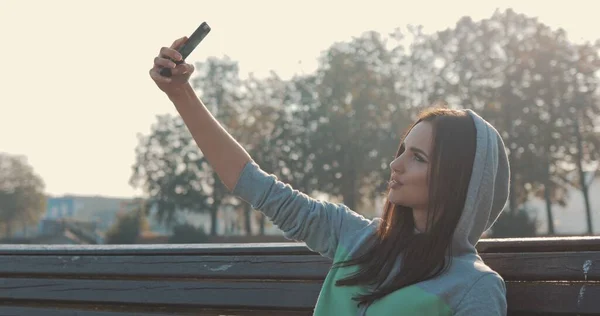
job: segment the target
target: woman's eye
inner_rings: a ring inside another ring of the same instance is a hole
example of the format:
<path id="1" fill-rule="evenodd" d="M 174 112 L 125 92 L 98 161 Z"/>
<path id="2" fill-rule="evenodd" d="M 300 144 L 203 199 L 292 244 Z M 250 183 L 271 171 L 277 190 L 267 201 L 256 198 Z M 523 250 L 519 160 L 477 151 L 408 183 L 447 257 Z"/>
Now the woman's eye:
<path id="1" fill-rule="evenodd" d="M 418 154 L 414 154 L 414 159 L 417 161 L 421 162 L 425 162 L 425 160 Z"/>

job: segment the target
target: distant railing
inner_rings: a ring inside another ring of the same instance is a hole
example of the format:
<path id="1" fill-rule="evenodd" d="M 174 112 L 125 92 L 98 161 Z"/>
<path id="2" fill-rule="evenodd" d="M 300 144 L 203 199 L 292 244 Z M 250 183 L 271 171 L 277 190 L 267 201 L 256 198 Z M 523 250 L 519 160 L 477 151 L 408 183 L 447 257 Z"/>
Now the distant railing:
<path id="1" fill-rule="evenodd" d="M 330 267 L 331 262 L 308 250 L 302 243 L 274 243 L 266 244 L 129 245 L 123 246 L 98 245 L 86 246 L 60 245 L 0 245 L 0 315 L 64 315 L 70 312 L 79 315 L 251 315 L 311 315 L 322 282 Z M 501 274 L 506 281 L 510 315 L 600 315 L 600 237 L 561 238 L 499 239 L 484 239 L 477 247 L 486 263 Z"/>

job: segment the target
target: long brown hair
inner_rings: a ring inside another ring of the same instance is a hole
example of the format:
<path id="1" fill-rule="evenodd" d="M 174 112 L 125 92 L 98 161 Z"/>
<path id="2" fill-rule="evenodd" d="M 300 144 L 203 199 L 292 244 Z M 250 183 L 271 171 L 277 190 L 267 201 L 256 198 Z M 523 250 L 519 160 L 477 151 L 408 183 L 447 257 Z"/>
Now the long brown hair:
<path id="1" fill-rule="evenodd" d="M 416 124 L 424 121 L 433 124 L 433 151 L 431 155 L 429 171 L 429 197 L 427 223 L 427 231 L 416 235 L 412 208 L 393 204 L 386 199 L 381 223 L 377 230 L 374 243 L 363 253 L 346 261 L 336 263 L 333 268 L 356 265 L 360 267 L 357 272 L 335 283 L 339 286 L 349 286 L 354 285 L 375 286 L 371 292 L 352 298 L 362 304 L 369 304 L 397 290 L 438 276 L 450 265 L 452 254 L 451 246 L 453 234 L 458 223 L 465 203 L 476 149 L 476 130 L 473 120 L 467 112 L 443 108 L 432 108 L 421 113 L 417 121 L 408 129 L 401 142 L 396 157 L 404 152 L 403 142 L 405 137 Z M 396 275 L 390 276 L 398 258 L 402 258 L 402 267 Z"/>

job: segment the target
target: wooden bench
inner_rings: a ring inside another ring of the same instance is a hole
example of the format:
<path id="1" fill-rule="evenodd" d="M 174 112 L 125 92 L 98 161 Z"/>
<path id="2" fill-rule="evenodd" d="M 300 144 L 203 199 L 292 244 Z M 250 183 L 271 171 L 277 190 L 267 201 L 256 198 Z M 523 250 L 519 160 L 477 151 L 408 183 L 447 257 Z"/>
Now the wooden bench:
<path id="1" fill-rule="evenodd" d="M 311 315 L 322 281 L 330 266 L 329 261 L 309 251 L 301 244 L 293 243 L 279 244 L 177 245 L 83 246 L 0 245 L 0 315 L 84 315 L 88 316 L 135 315 Z M 509 315 L 587 315 L 600 314 L 600 237 L 582 238 L 518 239 L 484 240 L 477 247 L 486 262 L 504 276 L 507 283 Z"/>

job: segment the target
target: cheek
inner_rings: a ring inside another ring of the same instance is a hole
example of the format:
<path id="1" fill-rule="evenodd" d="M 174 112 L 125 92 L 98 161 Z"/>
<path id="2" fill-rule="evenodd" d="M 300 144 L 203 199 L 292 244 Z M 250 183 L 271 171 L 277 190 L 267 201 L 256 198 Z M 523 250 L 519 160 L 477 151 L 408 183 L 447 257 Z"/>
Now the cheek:
<path id="1" fill-rule="evenodd" d="M 426 166 L 421 168 L 415 169 L 413 174 L 410 178 L 413 189 L 418 192 L 414 192 L 414 194 L 417 194 L 422 197 L 427 198 L 429 189 L 428 182 L 429 184 L 428 170 Z"/>
<path id="2" fill-rule="evenodd" d="M 420 176 L 421 178 L 422 183 L 426 186 L 428 186 L 429 182 L 429 177 L 428 168 L 424 168 L 424 169 Z"/>
<path id="3" fill-rule="evenodd" d="M 427 186 L 428 182 L 428 170 L 427 166 L 421 166 L 423 165 L 416 167 L 411 170 L 410 179 L 411 183 L 412 183 L 417 186 Z"/>

